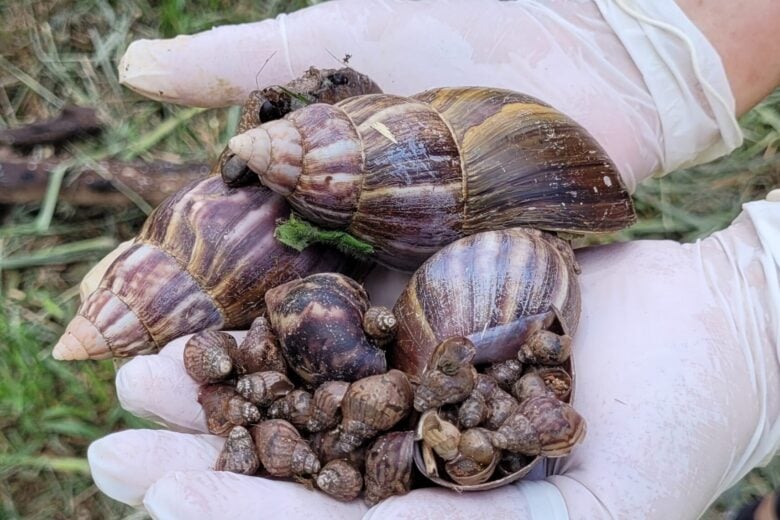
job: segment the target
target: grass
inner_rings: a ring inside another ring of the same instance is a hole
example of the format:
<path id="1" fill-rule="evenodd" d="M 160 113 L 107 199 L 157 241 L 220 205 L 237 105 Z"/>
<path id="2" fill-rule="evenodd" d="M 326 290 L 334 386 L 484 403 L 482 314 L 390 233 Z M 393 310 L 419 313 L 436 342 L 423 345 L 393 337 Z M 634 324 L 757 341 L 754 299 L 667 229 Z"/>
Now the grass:
<path id="1" fill-rule="evenodd" d="M 114 367 L 111 362 L 65 364 L 52 361 L 49 349 L 77 307 L 77 284 L 92 264 L 116 243 L 134 235 L 150 208 L 140 199 L 132 207 L 112 212 L 70 206 L 58 200 L 54 182 L 41 204 L 0 208 L 0 299 L 0 518 L 137 518 L 140 514 L 103 496 L 92 484 L 84 456 L 88 443 L 112 431 L 146 424 L 119 409 L 113 389 Z M 73 164 L 88 163 L 105 157 L 213 161 L 235 126 L 236 109 L 203 111 L 164 105 L 143 99 L 118 86 L 114 65 L 132 39 L 194 32 L 219 24 L 249 21 L 315 3 L 303 1 L 230 2 L 226 0 L 181 0 L 109 2 L 105 0 L 44 0 L 0 3 L 0 15 L 5 22 L 0 31 L 0 127 L 10 127 L 55 115 L 67 102 L 96 106 L 108 129 L 100 138 L 70 147 L 67 152 Z M 635 227 L 608 239 L 667 238 L 690 241 L 724 227 L 736 216 L 743 202 L 763 197 L 770 188 L 780 186 L 780 91 L 742 119 L 747 141 L 741 149 L 713 164 L 679 172 L 642 184 L 635 197 L 641 220 Z M 720 518 L 751 497 L 780 485 L 780 462 L 755 471 L 722 497 L 706 516 L 710 519 Z M 33 152 L 40 159 L 53 151 L 44 147 Z M 64 168 L 55 181 L 70 182 Z"/>

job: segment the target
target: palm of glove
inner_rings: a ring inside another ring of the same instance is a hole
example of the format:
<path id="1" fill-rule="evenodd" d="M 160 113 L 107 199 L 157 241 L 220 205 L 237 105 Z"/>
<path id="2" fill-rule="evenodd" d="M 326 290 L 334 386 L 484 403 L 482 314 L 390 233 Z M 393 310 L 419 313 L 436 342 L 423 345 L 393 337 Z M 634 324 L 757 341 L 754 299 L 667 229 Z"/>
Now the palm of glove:
<path id="1" fill-rule="evenodd" d="M 747 446 L 758 419 L 755 410 L 734 407 L 733 403 L 746 400 L 745 389 L 751 387 L 745 360 L 729 324 L 732 319 L 716 299 L 701 265 L 717 268 L 722 252 L 712 238 L 701 247 L 686 247 L 670 242 L 637 242 L 596 248 L 580 253 L 583 312 L 573 349 L 578 376 L 575 406 L 590 424 L 585 442 L 569 457 L 550 464 L 551 481 L 568 501 L 578 500 L 577 516 L 591 518 L 609 514 L 623 518 L 638 510 L 692 517 L 702 511 L 721 484 L 720 479 L 693 478 L 689 475 L 726 475 L 732 462 L 726 454 L 732 445 Z M 224 439 L 195 433 L 207 432 L 202 411 L 196 399 L 197 384 L 185 373 L 181 359 L 184 338 L 172 342 L 158 355 L 138 357 L 119 369 L 116 386 L 123 407 L 141 416 L 161 421 L 182 433 L 146 430 L 120 432 L 96 442 L 89 451 L 96 482 L 106 493 L 129 503 L 142 503 L 158 517 L 272 517 L 282 513 L 289 518 L 323 517 L 358 518 L 367 512 L 361 501 L 343 504 L 296 484 L 211 471 Z M 498 518 L 523 511 L 528 482 L 484 493 L 459 496 L 442 489 L 426 489 L 386 500 L 368 513 L 396 518 L 427 511 L 437 515 L 452 511 Z M 687 498 L 684 512 L 668 498 L 670 488 Z M 722 233 L 721 240 L 729 240 L 731 230 Z"/>

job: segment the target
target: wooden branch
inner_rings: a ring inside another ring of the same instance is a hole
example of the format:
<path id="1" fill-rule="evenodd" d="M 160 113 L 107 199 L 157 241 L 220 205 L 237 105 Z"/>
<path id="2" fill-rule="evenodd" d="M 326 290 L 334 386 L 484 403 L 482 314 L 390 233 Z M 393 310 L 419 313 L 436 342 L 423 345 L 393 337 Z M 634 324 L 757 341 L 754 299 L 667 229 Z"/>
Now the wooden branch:
<path id="1" fill-rule="evenodd" d="M 95 110 L 87 107 L 66 106 L 58 117 L 51 119 L 12 129 L 0 130 L 0 144 L 10 145 L 19 148 L 30 148 L 36 145 L 59 144 L 75 139 L 94 135 L 100 132 L 102 128 L 102 124 L 98 118 Z"/>
<path id="2" fill-rule="evenodd" d="M 93 206 L 129 206 L 134 203 L 115 187 L 119 185 L 136 193 L 154 207 L 170 195 L 192 181 L 205 177 L 209 171 L 209 166 L 205 164 L 175 164 L 163 162 L 125 162 L 109 160 L 99 162 L 103 175 L 98 174 L 94 169 L 85 168 L 77 172 L 69 172 L 60 192 L 60 200 L 76 205 Z M 58 165 L 53 159 L 38 163 L 16 161 L 0 161 L 0 204 L 15 204 L 41 201 L 46 190 L 50 173 Z"/>

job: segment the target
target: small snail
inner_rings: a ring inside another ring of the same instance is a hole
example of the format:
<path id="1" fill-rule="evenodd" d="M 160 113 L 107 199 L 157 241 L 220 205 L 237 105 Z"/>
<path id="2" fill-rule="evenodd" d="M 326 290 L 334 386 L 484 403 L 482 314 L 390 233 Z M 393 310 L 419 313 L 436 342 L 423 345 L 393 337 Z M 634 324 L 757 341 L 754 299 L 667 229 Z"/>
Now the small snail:
<path id="1" fill-rule="evenodd" d="M 417 436 L 439 456 L 446 461 L 453 459 L 458 455 L 461 438 L 461 434 L 456 425 L 439 417 L 435 410 L 428 410 L 421 417 L 418 424 Z"/>
<path id="2" fill-rule="evenodd" d="M 518 360 L 523 363 L 530 363 L 548 365 L 558 365 L 564 362 L 569 358 L 571 350 L 571 338 L 567 335 L 559 335 L 547 330 L 539 330 L 530 335 L 527 341 L 520 348 L 518 352 Z"/>
<path id="3" fill-rule="evenodd" d="M 280 477 L 291 477 L 295 475 L 316 474 L 320 469 L 320 462 L 306 441 L 302 439 L 297 430 L 287 421 L 276 419 L 271 419 L 263 422 L 251 428 L 251 434 L 258 452 L 261 463 L 271 476 Z"/>
<path id="4" fill-rule="evenodd" d="M 287 370 L 286 364 L 275 335 L 265 317 L 261 316 L 255 319 L 243 341 L 239 344 L 233 343 L 227 345 L 229 354 L 233 362 L 236 372 L 239 376 L 250 373 L 265 371 L 273 371 L 285 374 Z"/>
<path id="5" fill-rule="evenodd" d="M 635 218 L 630 198 L 611 160 L 591 135 L 571 119 L 533 97 L 506 90 L 477 87 L 433 89 L 411 97 L 376 94 L 353 97 L 333 105 L 313 104 L 233 138 L 228 145 L 260 178 L 262 183 L 284 196 L 299 214 L 327 228 L 341 228 L 373 246 L 378 262 L 403 270 L 412 270 L 441 247 L 464 236 L 488 230 L 525 226 L 558 231 L 586 232 L 618 230 L 631 224 Z"/>
<path id="6" fill-rule="evenodd" d="M 317 487 L 326 493 L 335 498 L 342 501 L 351 501 L 358 497 L 363 485 L 363 479 L 360 472 L 351 464 L 345 460 L 333 460 L 324 465 L 316 477 L 316 481 Z"/>
<path id="7" fill-rule="evenodd" d="M 424 263 L 412 277 L 393 308 L 399 323 L 396 345 L 389 353 L 389 365 L 413 375 L 420 375 L 437 345 L 445 339 L 455 336 L 467 337 L 476 347 L 475 364 L 493 363 L 515 358 L 518 350 L 535 331 L 557 327 L 570 335 L 576 331 L 580 309 L 580 294 L 576 276 L 576 262 L 569 244 L 554 236 L 537 230 L 515 228 L 508 230 L 481 233 L 460 240 L 444 248 Z"/>
<path id="8" fill-rule="evenodd" d="M 399 370 L 391 370 L 386 373 L 363 378 L 351 384 L 342 402 L 343 417 L 339 442 L 345 451 L 356 448 L 379 432 L 388 430 L 394 426 L 409 413 L 412 407 L 412 388 L 407 376 Z"/>
<path id="9" fill-rule="evenodd" d="M 261 186 L 249 186 L 238 189 L 228 188 L 218 177 L 210 177 L 185 187 L 161 204 L 148 218 L 134 243 L 115 260 L 105 273 L 97 289 L 87 297 L 53 350 L 53 357 L 64 360 L 99 359 L 130 356 L 154 352 L 175 338 L 205 329 L 227 329 L 244 327 L 264 311 L 263 295 L 269 288 L 313 272 L 338 270 L 346 265 L 336 253 L 313 247 L 299 253 L 278 243 L 272 236 L 276 219 L 288 216 L 290 211 L 284 200 Z"/>
<path id="10" fill-rule="evenodd" d="M 420 383 L 415 390 L 414 401 L 414 408 L 418 411 L 423 411 L 446 404 L 460 402 L 471 393 L 477 376 L 477 372 L 471 363 L 476 351 L 473 345 L 468 339 L 461 337 L 452 337 L 442 342 L 434 351 L 428 366 L 423 373 Z"/>
<path id="11" fill-rule="evenodd" d="M 368 296 L 362 286 L 348 277 L 334 273 L 322 273 L 286 283 L 268 291 L 265 296 L 271 323 L 277 333 L 285 357 L 291 369 L 309 384 L 315 386 L 330 379 L 353 381 L 367 376 L 384 372 L 387 367 L 384 350 L 378 348 L 363 326 L 364 318 L 369 310 Z M 386 338 L 382 329 L 382 342 Z"/>
<path id="12" fill-rule="evenodd" d="M 262 417 L 257 407 L 242 397 L 231 386 L 220 384 L 202 385 L 198 394 L 198 401 L 203 408 L 209 432 L 218 435 L 224 435 L 234 426 L 244 426 L 258 422 Z"/>
<path id="13" fill-rule="evenodd" d="M 269 405 L 277 399 L 283 397 L 294 390 L 294 385 L 284 374 L 272 371 L 266 371 L 246 375 L 240 378 L 236 384 L 236 391 L 249 401 L 258 406 L 264 407 Z"/>
<path id="14" fill-rule="evenodd" d="M 254 442 L 248 430 L 241 426 L 234 426 L 230 431 L 222 450 L 218 458 L 215 468 L 218 471 L 228 471 L 241 474 L 250 475 L 254 475 L 258 470 L 260 466 L 260 462 Z"/>
<path id="15" fill-rule="evenodd" d="M 523 370 L 523 365 L 516 359 L 510 359 L 505 361 L 492 364 L 485 370 L 485 374 L 495 380 L 501 389 L 510 392 L 513 384 L 521 377 Z"/>
<path id="16" fill-rule="evenodd" d="M 343 459 L 349 461 L 355 468 L 363 468 L 365 461 L 365 447 L 360 447 L 350 450 L 345 450 L 338 440 L 341 431 L 337 429 L 327 431 L 323 431 L 312 434 L 309 438 L 309 442 L 316 455 L 322 463 L 327 463 L 333 460 Z"/>
<path id="17" fill-rule="evenodd" d="M 337 425 L 341 421 L 340 410 L 341 403 L 349 387 L 349 383 L 342 381 L 328 381 L 319 386 L 314 392 L 312 404 L 312 409 L 308 420 L 306 424 L 306 429 L 311 432 L 316 432 L 331 428 Z"/>
<path id="18" fill-rule="evenodd" d="M 223 332 L 210 330 L 206 330 L 192 336 L 185 345 L 183 352 L 183 363 L 188 374 L 196 381 L 200 383 L 214 383 L 226 378 L 233 371 L 233 363 L 229 353 L 230 349 L 235 347 L 236 343 L 233 337 Z"/>
<path id="19" fill-rule="evenodd" d="M 367 504 L 371 506 L 392 495 L 402 495 L 410 491 L 413 459 L 413 450 L 415 433 L 411 431 L 400 431 L 385 434 L 379 437 L 369 446 L 366 456 L 364 484 L 365 482 L 365 493 L 364 498 Z"/>
<path id="20" fill-rule="evenodd" d="M 268 417 L 272 419 L 283 419 L 288 421 L 299 429 L 303 429 L 309 420 L 312 410 L 312 396 L 308 391 L 297 389 L 290 392 L 273 402 L 268 410 Z"/>

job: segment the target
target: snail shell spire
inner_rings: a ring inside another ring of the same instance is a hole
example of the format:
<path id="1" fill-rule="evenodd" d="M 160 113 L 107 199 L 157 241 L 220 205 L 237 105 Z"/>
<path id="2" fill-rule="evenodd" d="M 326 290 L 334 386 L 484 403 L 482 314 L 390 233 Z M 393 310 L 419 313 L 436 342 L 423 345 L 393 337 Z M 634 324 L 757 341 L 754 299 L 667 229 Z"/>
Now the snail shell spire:
<path id="1" fill-rule="evenodd" d="M 246 326 L 265 310 L 263 295 L 270 288 L 296 278 L 316 272 L 340 270 L 344 266 L 338 254 L 311 247 L 300 253 L 278 243 L 273 236 L 275 221 L 289 215 L 289 208 L 282 198 L 262 186 L 228 188 L 219 177 L 213 176 L 196 182 L 174 194 L 150 215 L 136 240 L 110 265 L 94 292 L 86 298 L 53 351 L 54 358 L 65 360 L 123 357 L 154 352 L 176 337 L 206 329 L 236 328 Z"/>

